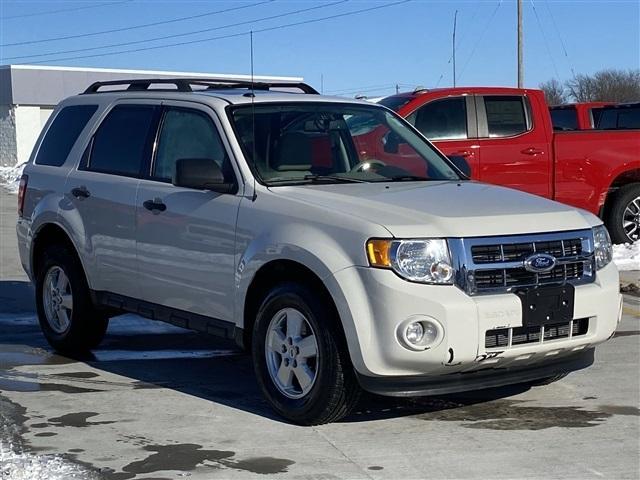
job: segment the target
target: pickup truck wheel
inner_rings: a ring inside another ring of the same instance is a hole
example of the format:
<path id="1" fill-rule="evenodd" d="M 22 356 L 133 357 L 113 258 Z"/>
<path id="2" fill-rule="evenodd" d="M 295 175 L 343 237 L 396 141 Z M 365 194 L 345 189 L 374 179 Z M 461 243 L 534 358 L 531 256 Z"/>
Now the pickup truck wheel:
<path id="1" fill-rule="evenodd" d="M 278 414 L 295 423 L 303 425 L 316 425 L 335 421 L 349 414 L 358 401 L 360 390 L 347 351 L 337 339 L 339 334 L 335 329 L 335 313 L 316 295 L 303 285 L 285 283 L 276 287 L 267 295 L 258 313 L 253 333 L 252 346 L 253 360 L 258 382 L 264 395 Z"/>
<path id="2" fill-rule="evenodd" d="M 626 243 L 634 243 L 640 239 L 640 183 L 635 183 L 621 187 L 615 194 L 614 202 L 610 211 L 607 225 L 613 242 L 617 244 Z"/>
<path id="3" fill-rule="evenodd" d="M 47 249 L 44 255 L 45 261 L 36 278 L 36 306 L 41 328 L 49 344 L 58 351 L 65 353 L 77 353 L 89 351 L 100 343 L 105 335 L 109 320 L 103 313 L 96 310 L 92 304 L 86 279 L 79 261 L 64 247 L 56 246 Z"/>

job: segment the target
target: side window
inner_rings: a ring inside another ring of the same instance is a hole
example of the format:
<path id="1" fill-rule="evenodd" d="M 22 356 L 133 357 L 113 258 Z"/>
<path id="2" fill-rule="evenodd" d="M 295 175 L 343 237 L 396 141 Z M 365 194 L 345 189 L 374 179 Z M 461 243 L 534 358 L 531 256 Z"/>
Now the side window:
<path id="1" fill-rule="evenodd" d="M 423 106 L 407 118 L 424 136 L 430 140 L 447 139 L 464 139 L 468 138 L 467 127 L 467 120 L 466 99 L 463 97 L 455 97 L 431 102 Z"/>
<path id="2" fill-rule="evenodd" d="M 98 105 L 78 105 L 65 107 L 57 114 L 49 128 L 39 148 L 35 161 L 37 165 L 59 166 L 63 165 L 77 139 L 89 120 L 97 110 Z"/>
<path id="3" fill-rule="evenodd" d="M 553 127 L 555 130 L 566 131 L 578 130 L 577 112 L 575 108 L 558 108 L 550 111 Z"/>
<path id="4" fill-rule="evenodd" d="M 101 124 L 93 139 L 93 144 L 87 169 L 92 171 L 129 176 L 138 176 L 145 159 L 148 155 L 147 149 L 148 139 L 157 107 L 150 105 L 131 105 L 127 104 L 114 107 Z"/>
<path id="5" fill-rule="evenodd" d="M 486 112 L 488 127 L 488 132 L 490 137 L 505 137 L 517 135 L 525 132 L 529 130 L 525 106 L 525 101 L 524 97 L 518 96 L 485 96 L 484 101 Z"/>
<path id="6" fill-rule="evenodd" d="M 221 139 L 216 127 L 210 118 L 205 114 L 198 111 L 179 108 L 169 108 L 166 112 L 163 120 L 152 175 L 156 179 L 167 181 L 171 181 L 175 172 L 175 167 L 177 160 L 191 158 L 209 159 L 217 164 L 225 176 L 225 180 L 231 182 L 233 178 L 232 168 Z"/>

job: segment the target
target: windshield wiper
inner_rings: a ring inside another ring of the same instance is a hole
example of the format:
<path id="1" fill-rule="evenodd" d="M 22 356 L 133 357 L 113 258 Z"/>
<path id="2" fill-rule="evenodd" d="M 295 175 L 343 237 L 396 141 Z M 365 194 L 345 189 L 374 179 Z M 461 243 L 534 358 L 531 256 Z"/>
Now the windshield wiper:
<path id="1" fill-rule="evenodd" d="M 326 175 L 311 174 L 303 176 L 304 180 L 314 181 L 312 182 L 328 180 L 338 181 L 346 183 L 369 183 L 368 181 L 349 177 L 345 177 L 334 175 Z"/>
<path id="2" fill-rule="evenodd" d="M 415 181 L 431 181 L 435 180 L 427 177 L 407 174 L 401 175 L 395 175 L 382 180 L 380 181 L 385 182 L 392 181 L 392 182 Z"/>

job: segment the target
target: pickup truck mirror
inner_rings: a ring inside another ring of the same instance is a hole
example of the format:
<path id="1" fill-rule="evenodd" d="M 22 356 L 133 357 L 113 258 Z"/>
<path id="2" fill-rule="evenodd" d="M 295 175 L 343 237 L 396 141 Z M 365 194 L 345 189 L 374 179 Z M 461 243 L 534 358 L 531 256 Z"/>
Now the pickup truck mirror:
<path id="1" fill-rule="evenodd" d="M 174 176 L 171 183 L 176 186 L 201 190 L 209 190 L 221 193 L 229 193 L 233 191 L 235 187 L 234 183 L 225 182 L 224 174 L 218 165 L 213 159 L 207 158 L 187 158 L 177 160 Z"/>
<path id="2" fill-rule="evenodd" d="M 461 156 L 448 156 L 449 160 L 453 163 L 455 167 L 463 173 L 467 178 L 471 178 L 472 170 L 470 165 L 465 157 Z"/>

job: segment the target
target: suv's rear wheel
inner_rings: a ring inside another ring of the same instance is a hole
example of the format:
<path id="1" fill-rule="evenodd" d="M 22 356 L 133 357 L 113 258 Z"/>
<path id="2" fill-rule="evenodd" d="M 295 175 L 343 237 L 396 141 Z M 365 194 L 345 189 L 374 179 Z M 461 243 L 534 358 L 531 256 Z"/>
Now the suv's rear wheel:
<path id="1" fill-rule="evenodd" d="M 108 319 L 105 314 L 95 309 L 90 298 L 89 289 L 80 262 L 63 246 L 54 246 L 47 249 L 43 254 L 44 261 L 37 274 L 36 285 L 36 302 L 39 321 L 43 332 L 50 345 L 59 351 L 69 353 L 85 352 L 95 347 L 103 340 L 108 324 Z"/>
<path id="2" fill-rule="evenodd" d="M 252 339 L 253 360 L 259 384 L 266 398 L 278 413 L 292 422 L 305 425 L 314 425 L 335 421 L 347 415 L 357 403 L 360 391 L 347 351 L 340 339 L 336 325 L 335 312 L 324 303 L 321 298 L 302 285 L 285 283 L 276 287 L 267 295 L 258 313 Z"/>

